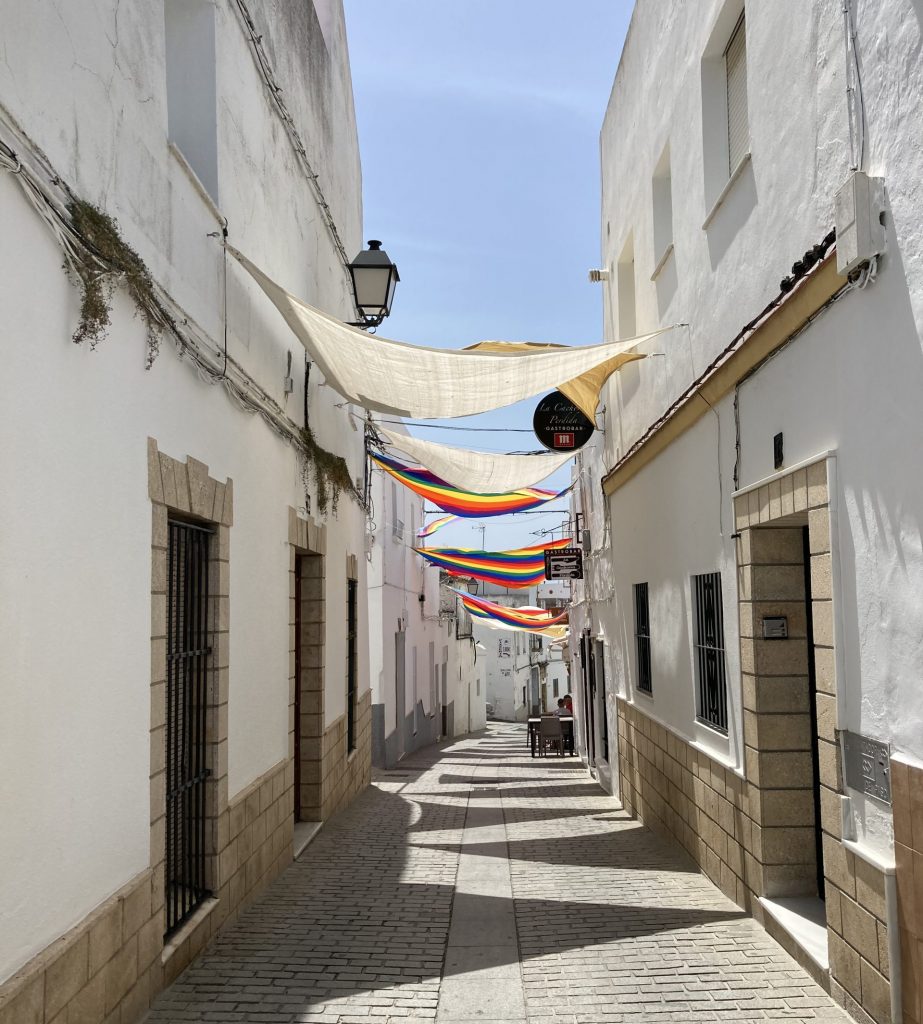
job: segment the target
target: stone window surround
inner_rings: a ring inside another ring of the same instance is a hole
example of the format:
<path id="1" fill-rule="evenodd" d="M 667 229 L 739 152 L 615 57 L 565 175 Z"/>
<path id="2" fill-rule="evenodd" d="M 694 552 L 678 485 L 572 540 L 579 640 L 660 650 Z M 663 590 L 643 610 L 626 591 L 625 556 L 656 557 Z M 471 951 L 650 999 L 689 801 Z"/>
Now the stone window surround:
<path id="1" fill-rule="evenodd" d="M 159 910 L 163 914 L 165 843 L 166 774 L 165 769 L 167 569 L 168 527 L 169 517 L 177 514 L 213 524 L 216 528 L 209 552 L 209 627 L 213 650 L 207 690 L 206 761 L 211 774 L 206 785 L 207 841 L 206 882 L 217 897 L 220 883 L 217 861 L 227 841 L 220 824 L 228 809 L 229 552 L 230 528 L 233 523 L 233 480 L 222 483 L 209 476 L 208 467 L 190 456 L 183 463 L 159 451 L 156 440 L 148 438 L 148 481 L 152 512 L 152 576 L 150 784 L 151 831 L 150 864 L 160 896 Z M 203 919 L 214 907 L 216 901 L 208 901 L 170 939 L 161 957 L 165 964 L 192 932 L 208 932 L 201 927 Z"/>
<path id="2" fill-rule="evenodd" d="M 293 764 L 289 757 L 278 762 L 229 800 L 227 788 L 228 602 L 229 533 L 233 518 L 233 481 L 222 484 L 209 476 L 207 466 L 190 457 L 183 463 L 159 452 L 156 440 L 147 439 L 149 497 L 152 503 L 150 790 L 151 823 L 150 865 L 0 985 L 0 1024 L 39 1024 L 44 1020 L 98 1021 L 120 1020 L 126 1024 L 140 1019 L 156 994 L 177 977 L 224 924 L 229 924 L 291 862 L 293 830 L 292 802 Z M 215 894 L 164 944 L 165 704 L 167 524 L 170 513 L 216 524 L 210 562 L 210 616 L 215 631 L 208 725 L 213 774 L 207 799 L 210 884 Z M 368 782 L 365 775 L 357 774 L 354 789 Z"/>

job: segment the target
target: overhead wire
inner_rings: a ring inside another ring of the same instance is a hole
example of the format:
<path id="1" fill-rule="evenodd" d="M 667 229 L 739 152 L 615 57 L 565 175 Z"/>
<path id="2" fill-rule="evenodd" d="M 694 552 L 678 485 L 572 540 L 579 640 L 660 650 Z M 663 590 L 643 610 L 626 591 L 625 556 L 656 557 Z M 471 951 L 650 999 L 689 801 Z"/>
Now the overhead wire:
<path id="1" fill-rule="evenodd" d="M 244 0 L 231 0 L 238 12 L 248 39 L 256 68 L 263 80 L 272 106 L 281 120 L 286 133 L 314 193 L 315 199 L 344 269 L 348 275 L 349 258 L 342 241 L 330 207 L 294 120 L 282 97 L 283 90 L 279 85 L 272 67 L 262 43 L 263 35 L 258 33 L 252 16 Z"/>
<path id="2" fill-rule="evenodd" d="M 227 351 L 226 337 L 223 346 L 213 340 L 157 281 L 153 280 L 151 313 L 160 327 L 173 341 L 181 361 L 188 357 L 193 364 L 200 380 L 211 385 L 221 385 L 234 404 L 247 413 L 258 415 L 275 434 L 300 451 L 300 428 L 271 396 Z M 0 126 L 18 141 L 15 146 L 0 138 L 0 168 L 12 174 L 30 203 L 57 241 L 63 253 L 67 270 L 89 260 L 99 268 L 99 275 L 118 281 L 121 275 L 113 272 L 107 261 L 75 228 L 67 206 L 77 196 L 54 170 L 45 156 L 4 115 L 0 107 Z M 28 150 L 30 163 L 26 163 L 19 154 Z M 360 494 L 356 491 L 353 496 L 365 507 Z"/>
<path id="3" fill-rule="evenodd" d="M 843 0 L 844 29 L 846 53 L 847 91 L 851 170 L 864 170 L 866 161 L 866 151 L 867 121 L 861 70 L 858 53 L 858 37 L 852 0 Z"/>

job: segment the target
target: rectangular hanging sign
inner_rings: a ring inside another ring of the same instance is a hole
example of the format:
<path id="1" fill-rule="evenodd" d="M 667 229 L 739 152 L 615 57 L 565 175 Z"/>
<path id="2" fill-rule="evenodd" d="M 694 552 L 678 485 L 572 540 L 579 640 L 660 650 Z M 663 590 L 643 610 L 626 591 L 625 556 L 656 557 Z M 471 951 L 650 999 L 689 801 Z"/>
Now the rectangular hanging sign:
<path id="1" fill-rule="evenodd" d="M 583 553 L 581 548 L 565 548 L 545 551 L 545 575 L 547 580 L 560 579 L 583 579 L 583 570 L 582 561 Z"/>

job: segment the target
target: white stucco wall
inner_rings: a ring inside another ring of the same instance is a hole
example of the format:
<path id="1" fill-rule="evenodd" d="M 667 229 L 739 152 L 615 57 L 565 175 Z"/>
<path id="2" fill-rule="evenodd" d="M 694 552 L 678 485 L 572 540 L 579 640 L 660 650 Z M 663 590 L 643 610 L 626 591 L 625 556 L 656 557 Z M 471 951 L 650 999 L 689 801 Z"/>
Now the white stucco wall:
<path id="1" fill-rule="evenodd" d="M 494 706 L 494 718 L 507 721 L 525 721 L 528 716 L 533 666 L 539 668 L 540 682 L 547 682 L 545 667 L 548 654 L 531 656 L 529 648 L 530 635 L 521 631 L 506 631 L 493 629 L 474 620 L 475 637 L 484 648 L 478 650 L 478 660 L 483 663 L 486 682 L 487 702 Z M 510 607 L 535 606 L 537 599 L 536 587 L 514 589 L 482 584 L 479 594 L 496 603 Z M 549 684 L 547 692 L 550 701 L 552 692 Z M 501 654 L 501 643 L 504 651 L 508 650 L 509 654 Z M 527 700 L 522 699 L 524 686 Z"/>
<path id="2" fill-rule="evenodd" d="M 79 295 L 61 271 L 62 253 L 9 174 L 0 174 L 0 302 L 3 308 L 4 400 L 0 405 L 0 470 L 10 485 L 0 490 L 0 590 L 6 597 L 0 656 L 0 815 L 9 824 L 0 851 L 0 981 L 149 864 L 149 798 L 151 509 L 147 488 L 146 438 L 178 460 L 190 455 L 208 464 L 212 477 L 234 479 L 234 520 L 230 543 L 229 796 L 288 755 L 289 591 L 288 506 L 305 506 L 300 460 L 259 418 L 241 411 L 221 388 L 205 384 L 166 338 L 149 372 L 142 327 L 125 293 L 116 291 L 111 329 L 95 351 L 72 345 Z M 219 229 L 218 215 L 167 143 L 163 6 L 125 8 L 117 3 L 25 6 L 4 0 L 0 96 L 7 111 L 76 193 L 118 218 L 122 235 L 218 348 L 222 338 L 222 250 L 209 233 Z M 284 285 L 335 314 L 349 316 L 348 284 L 301 167 L 266 97 L 232 5 L 216 5 L 215 15 L 219 206 L 233 242 Z M 355 252 L 360 246 L 360 171 L 341 8 L 333 4 L 323 37 L 311 11 L 269 1 L 253 7 L 289 107 L 318 169 L 344 243 Z M 233 264 L 228 267 L 228 352 L 294 420 L 302 420 L 303 352 L 275 310 Z M 365 592 L 364 514 L 344 495 L 337 516 L 327 516 L 327 721 L 345 711 L 345 565 L 347 553 L 359 556 L 361 596 Z M 314 371 L 310 389 L 311 422 L 320 442 L 345 455 L 356 478 L 362 475 L 362 440 Z M 360 627 L 360 693 L 369 686 L 366 630 Z M 295 389 L 287 398 L 282 386 L 290 353 Z"/>
<path id="3" fill-rule="evenodd" d="M 602 132 L 602 264 L 612 271 L 602 287 L 608 338 L 619 336 L 620 279 L 616 264 L 631 239 L 638 332 L 681 321 L 690 324 L 641 346 L 662 354 L 617 373 L 605 392 L 604 439 L 581 454 L 582 478 L 574 503 L 582 507 L 593 544 L 586 583 L 576 586 L 572 625 L 606 637 L 618 686 L 664 724 L 741 768 L 740 687 L 731 495 L 734 489 L 735 431 L 732 394 L 603 504 L 599 482 L 607 470 L 773 296 L 797 257 L 831 230 L 834 193 L 847 177 L 849 162 L 841 4 L 826 0 L 793 19 L 787 5 L 760 0 L 746 3 L 750 159 L 707 226 L 701 61 L 715 26 L 736 18 L 742 4 L 669 5 L 638 0 Z M 886 181 L 888 248 L 876 282 L 863 291 L 849 293 L 740 388 L 740 487 L 772 473 L 772 435 L 784 431 L 785 467 L 835 449 L 835 496 L 840 585 L 834 596 L 838 621 L 840 726 L 889 743 L 899 752 L 921 755 L 923 712 L 917 681 L 923 668 L 919 595 L 923 586 L 920 519 L 923 491 L 915 466 L 923 435 L 918 399 L 923 375 L 923 232 L 919 215 L 923 193 L 923 152 L 916 143 L 923 92 L 920 14 L 911 0 L 885 5 L 858 0 L 855 7 L 868 122 L 868 170 Z M 730 708 L 729 740 L 694 722 L 689 575 L 714 570 L 722 571 Z M 654 699 L 629 690 L 634 655 L 632 583 L 650 581 Z M 671 163 L 674 249 L 656 276 L 652 175 L 668 145 Z M 858 839 L 881 852 L 888 844 L 884 813 L 853 793 Z"/>
<path id="4" fill-rule="evenodd" d="M 369 563 L 371 684 L 373 705 L 382 706 L 384 738 L 391 737 L 398 728 L 397 711 L 395 636 L 399 628 L 405 635 L 405 717 L 414 713 L 413 663 L 416 656 L 417 670 L 416 696 L 427 716 L 439 715 L 442 702 L 442 671 L 445 664 L 446 703 L 454 706 L 454 736 L 469 731 L 469 695 L 472 710 L 471 719 L 483 725 L 485 697 L 477 695 L 472 640 L 456 635 L 457 602 L 449 592 L 440 592 L 440 572 L 412 549 L 425 543 L 415 536 L 424 521 L 423 500 L 375 466 L 372 471 L 373 524 Z M 434 659 L 438 682 L 434 702 L 429 679 L 429 644 L 434 646 Z M 438 546 L 438 537 L 425 541 L 430 546 Z"/>

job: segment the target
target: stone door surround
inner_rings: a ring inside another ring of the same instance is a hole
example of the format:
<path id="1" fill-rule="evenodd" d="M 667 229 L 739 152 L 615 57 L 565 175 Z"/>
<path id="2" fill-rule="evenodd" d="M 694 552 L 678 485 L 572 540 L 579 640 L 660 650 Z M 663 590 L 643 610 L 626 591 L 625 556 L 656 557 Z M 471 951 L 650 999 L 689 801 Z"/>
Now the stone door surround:
<path id="1" fill-rule="evenodd" d="M 746 770 L 750 799 L 752 869 L 748 881 L 755 897 L 816 893 L 811 741 L 812 714 L 807 702 L 807 658 L 813 658 L 817 693 L 814 712 L 818 750 L 823 861 L 831 994 L 849 1010 L 868 1013 L 876 1022 L 890 1019 L 890 997 L 884 874 L 842 845 L 840 736 L 837 731 L 837 665 L 834 586 L 837 569 L 833 562 L 831 532 L 836 528 L 831 493 L 835 487 L 835 454 L 827 453 L 734 495 L 735 528 L 738 536 L 738 582 Z M 805 647 L 803 524 L 808 527 L 814 649 Z M 787 615 L 795 643 L 762 639 L 762 616 Z M 769 927 L 771 923 L 754 901 L 753 913 Z"/>

